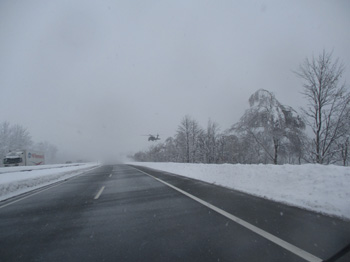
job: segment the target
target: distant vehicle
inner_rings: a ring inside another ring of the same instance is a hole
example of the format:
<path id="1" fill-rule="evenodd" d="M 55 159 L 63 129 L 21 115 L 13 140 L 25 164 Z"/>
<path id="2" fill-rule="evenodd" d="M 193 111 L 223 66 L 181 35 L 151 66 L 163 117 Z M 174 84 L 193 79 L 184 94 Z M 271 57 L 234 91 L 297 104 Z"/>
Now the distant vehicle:
<path id="1" fill-rule="evenodd" d="M 28 150 L 20 150 L 18 151 L 13 151 L 8 153 L 3 160 L 3 163 L 5 167 L 16 166 L 27 166 L 44 165 L 45 163 L 45 158 L 44 154 L 40 152 L 36 152 Z"/>
<path id="2" fill-rule="evenodd" d="M 155 141 L 160 140 L 159 135 L 158 133 L 157 136 L 151 135 L 147 135 L 149 136 L 148 141 Z"/>

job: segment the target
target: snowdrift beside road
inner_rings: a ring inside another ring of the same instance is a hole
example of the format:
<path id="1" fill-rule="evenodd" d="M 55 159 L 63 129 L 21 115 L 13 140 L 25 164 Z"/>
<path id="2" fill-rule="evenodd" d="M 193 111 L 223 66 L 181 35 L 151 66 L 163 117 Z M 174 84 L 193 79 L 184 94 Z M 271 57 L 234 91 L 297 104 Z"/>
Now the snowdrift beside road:
<path id="1" fill-rule="evenodd" d="M 4 167 L 0 167 L 0 174 L 5 173 L 10 173 L 22 171 L 27 171 L 38 170 L 47 169 L 58 168 L 75 166 L 84 165 L 87 163 L 75 163 L 73 164 L 58 164 L 46 165 L 28 166 L 22 166 Z"/>
<path id="2" fill-rule="evenodd" d="M 0 201 L 4 200 L 23 193 L 57 182 L 63 180 L 67 179 L 71 177 L 79 175 L 85 172 L 89 169 L 99 166 L 99 164 L 95 163 L 90 163 L 86 164 L 60 165 L 44 165 L 37 168 L 40 168 L 36 170 L 34 166 L 32 171 L 27 171 L 24 169 L 29 167 L 18 167 L 0 168 Z M 10 172 L 3 173 L 6 169 Z"/>
<path id="3" fill-rule="evenodd" d="M 350 219 L 350 167 L 344 167 L 331 165 L 327 166 L 314 164 L 296 165 L 241 165 L 223 164 L 219 165 L 211 164 L 193 164 L 171 163 L 152 163 L 132 162 L 128 164 L 143 166 L 152 168 L 207 182 L 237 190 L 253 195 L 314 211 L 343 218 Z"/>

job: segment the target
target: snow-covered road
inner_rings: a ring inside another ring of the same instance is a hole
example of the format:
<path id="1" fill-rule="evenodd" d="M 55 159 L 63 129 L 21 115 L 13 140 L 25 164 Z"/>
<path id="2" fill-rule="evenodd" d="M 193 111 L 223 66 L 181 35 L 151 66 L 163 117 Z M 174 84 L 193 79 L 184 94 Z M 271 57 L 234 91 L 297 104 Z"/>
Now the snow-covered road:
<path id="1" fill-rule="evenodd" d="M 135 165 L 144 166 L 164 171 L 230 188 L 261 197 L 325 214 L 350 219 L 350 167 L 345 167 L 330 165 L 329 166 L 312 164 L 298 165 L 241 165 L 223 164 L 219 165 L 211 164 L 193 164 L 171 163 L 157 163 L 131 162 L 128 164 Z"/>

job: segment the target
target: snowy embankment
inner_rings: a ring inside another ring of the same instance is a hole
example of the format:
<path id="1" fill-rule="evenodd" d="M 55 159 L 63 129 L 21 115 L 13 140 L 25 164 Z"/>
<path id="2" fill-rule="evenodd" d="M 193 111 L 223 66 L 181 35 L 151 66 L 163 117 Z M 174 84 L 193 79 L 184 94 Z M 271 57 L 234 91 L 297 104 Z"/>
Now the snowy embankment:
<path id="1" fill-rule="evenodd" d="M 57 164 L 47 165 L 29 166 L 23 166 L 5 167 L 0 167 L 0 174 L 5 173 L 10 173 L 22 171 L 28 171 L 37 170 L 48 169 L 59 168 L 76 166 L 85 165 L 85 163 L 76 163 L 72 164 Z"/>
<path id="2" fill-rule="evenodd" d="M 0 168 L 0 201 L 7 199 L 12 197 L 38 188 L 60 181 L 82 174 L 88 170 L 100 165 L 97 163 L 86 163 L 84 164 L 79 164 L 49 165 L 26 167 L 4 167 Z"/>
<path id="3" fill-rule="evenodd" d="M 148 167 L 211 183 L 275 201 L 334 216 L 350 219 L 350 167 L 344 167 L 331 165 L 327 166 L 314 164 L 296 165 L 241 165 L 223 164 L 219 165 L 209 164 L 156 163 L 132 162 L 128 164 Z"/>

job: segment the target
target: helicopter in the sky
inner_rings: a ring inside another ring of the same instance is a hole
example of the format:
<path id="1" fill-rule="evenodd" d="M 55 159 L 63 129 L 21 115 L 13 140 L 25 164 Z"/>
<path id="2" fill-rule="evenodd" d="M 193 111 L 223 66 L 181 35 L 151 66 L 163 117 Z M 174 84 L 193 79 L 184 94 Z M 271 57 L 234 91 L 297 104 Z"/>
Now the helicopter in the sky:
<path id="1" fill-rule="evenodd" d="M 162 139 L 158 136 L 160 135 L 158 133 L 157 136 L 151 135 L 152 134 L 148 135 L 149 137 L 148 136 L 148 141 L 156 141 Z"/>

